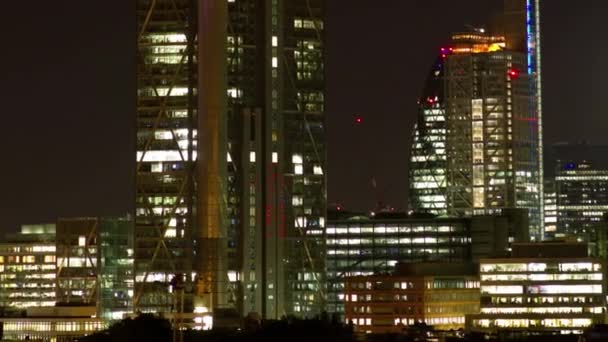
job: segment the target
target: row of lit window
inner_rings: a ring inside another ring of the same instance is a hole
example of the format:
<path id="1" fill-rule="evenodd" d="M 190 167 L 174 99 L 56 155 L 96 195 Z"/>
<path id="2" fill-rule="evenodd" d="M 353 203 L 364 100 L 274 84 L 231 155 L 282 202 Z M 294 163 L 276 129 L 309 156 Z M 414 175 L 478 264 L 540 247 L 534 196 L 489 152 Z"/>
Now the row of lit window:
<path id="1" fill-rule="evenodd" d="M 581 296 L 535 296 L 525 298 L 525 302 L 530 304 L 544 304 L 565 303 L 569 303 L 580 304 L 597 302 L 598 297 L 596 295 L 594 301 L 594 296 L 589 297 Z M 491 296 L 491 304 L 524 304 L 524 298 L 517 296 L 501 297 Z"/>
<path id="2" fill-rule="evenodd" d="M 398 226 L 388 227 L 381 225 L 372 226 L 368 226 L 358 227 L 354 226 L 346 228 L 344 227 L 327 227 L 327 234 L 353 234 L 368 233 L 381 234 L 404 233 L 413 233 L 436 232 L 442 233 L 451 232 L 458 230 L 456 226 Z"/>
<path id="3" fill-rule="evenodd" d="M 346 239 L 327 239 L 327 245 L 387 245 L 420 244 L 447 244 L 451 242 L 456 243 L 466 243 L 468 238 L 462 237 L 441 238 L 429 237 L 420 237 L 418 238 L 366 238 L 358 239 L 354 238 Z"/>
<path id="4" fill-rule="evenodd" d="M 529 313 L 534 314 L 560 314 L 567 313 L 565 314 L 586 313 L 601 314 L 605 309 L 602 307 L 534 307 L 514 307 L 508 308 L 482 308 L 480 313 L 487 314 L 525 314 Z"/>
<path id="5" fill-rule="evenodd" d="M 531 286 L 511 285 L 506 285 L 502 286 L 498 285 L 481 285 L 481 293 L 486 294 L 521 294 L 525 293 L 532 294 L 599 294 L 603 293 L 602 285 L 598 284 L 589 285 L 589 284 L 583 285 L 535 285 Z"/>
<path id="6" fill-rule="evenodd" d="M 560 272 L 585 272 L 583 271 L 594 272 L 601 271 L 602 265 L 598 263 L 585 262 L 563 263 L 519 263 L 515 262 L 507 263 L 487 263 L 483 262 L 480 266 L 481 273 L 508 272 L 543 272 L 547 271 Z"/>
<path id="7" fill-rule="evenodd" d="M 590 326 L 593 323 L 591 319 L 587 318 L 565 318 L 561 319 L 557 318 L 547 318 L 543 319 L 484 319 L 474 320 L 474 326 L 487 328 L 491 327 L 508 328 L 520 328 L 539 327 L 562 328 L 581 328 Z"/>
<path id="8" fill-rule="evenodd" d="M 603 280 L 603 273 L 572 273 L 550 274 L 545 273 L 529 274 L 523 274 L 501 274 L 481 275 L 481 280 L 484 281 L 558 281 L 581 280 Z"/>

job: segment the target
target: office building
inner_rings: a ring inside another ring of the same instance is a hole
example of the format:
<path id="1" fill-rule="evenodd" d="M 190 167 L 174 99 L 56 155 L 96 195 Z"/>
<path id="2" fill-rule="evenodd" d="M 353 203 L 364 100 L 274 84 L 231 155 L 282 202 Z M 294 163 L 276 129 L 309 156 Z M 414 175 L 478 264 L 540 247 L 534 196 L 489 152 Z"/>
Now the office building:
<path id="1" fill-rule="evenodd" d="M 544 226 L 544 239 L 548 240 L 552 240 L 560 236 L 556 236 L 557 230 L 557 202 L 556 185 L 554 179 L 546 178 L 544 182 Z"/>
<path id="2" fill-rule="evenodd" d="M 97 239 L 98 256 L 97 303 L 98 316 L 107 322 L 118 320 L 133 312 L 134 280 L 133 251 L 133 220 L 127 217 L 119 218 L 100 218 Z"/>
<path id="3" fill-rule="evenodd" d="M 398 264 L 393 275 L 379 275 L 350 277 L 346 279 L 345 296 L 345 321 L 352 323 L 355 331 L 367 333 L 401 333 L 407 326 L 422 323 L 432 326 L 436 330 L 456 330 L 465 328 L 465 315 L 479 312 L 479 280 L 475 264 L 467 264 L 418 263 L 414 264 Z"/>
<path id="4" fill-rule="evenodd" d="M 177 273 L 187 283 L 195 283 L 196 294 L 191 308 L 233 308 L 242 313 L 257 312 L 268 318 L 277 318 L 284 314 L 310 315 L 322 311 L 324 280 L 325 163 L 324 114 L 324 2 L 320 0 L 299 0 L 262 2 L 250 0 L 236 1 L 203 0 L 197 1 L 137 0 L 138 52 L 137 157 L 135 248 L 135 308 L 145 311 L 170 311 L 172 298 L 169 292 L 170 283 Z"/>
<path id="5" fill-rule="evenodd" d="M 467 326 L 469 330 L 487 332 L 500 332 L 518 334 L 556 334 L 582 333 L 584 329 L 596 324 L 605 322 L 606 308 L 606 263 L 604 259 L 589 256 L 587 244 L 582 243 L 547 242 L 531 244 L 514 244 L 511 258 L 481 259 L 480 264 L 481 313 L 467 317 Z"/>
<path id="6" fill-rule="evenodd" d="M 542 120 L 540 50 L 539 1 L 505 0 L 502 13 L 491 24 L 491 34 L 480 28 L 454 34 L 450 43 L 440 50 L 439 58 L 434 64 L 419 102 L 419 110 L 410 157 L 410 207 L 411 211 L 460 216 L 498 213 L 505 208 L 527 208 L 530 214 L 530 231 L 533 239 L 541 239 L 544 224 L 543 209 Z"/>
<path id="7" fill-rule="evenodd" d="M 562 162 L 555 172 L 556 220 L 556 229 L 553 235 L 558 238 L 571 237 L 590 242 L 594 241 L 595 229 L 600 225 L 604 215 L 608 212 L 608 169 L 598 169 L 593 167 L 590 162 Z"/>
<path id="8" fill-rule="evenodd" d="M 562 170 L 563 165 L 568 162 L 581 163 L 581 162 L 590 163 L 594 169 L 608 169 L 608 145 L 595 144 L 587 141 L 572 143 L 559 142 L 545 147 L 545 157 L 544 161 L 545 167 L 545 179 L 548 180 L 554 179 L 558 171 Z"/>
<path id="9" fill-rule="evenodd" d="M 29 308 L 54 306 L 56 301 L 56 267 L 55 244 L 55 224 L 39 224 L 37 225 L 23 225 L 19 233 L 7 235 L 4 242 L 0 243 L 0 306 L 3 311 L 17 311 Z"/>
<path id="10" fill-rule="evenodd" d="M 6 316 L 0 317 L 0 323 L 2 327 L 2 341 L 18 341 L 22 340 L 31 341 L 45 341 L 68 342 L 76 341 L 80 338 L 86 335 L 92 334 L 107 328 L 108 324 L 100 319 L 95 317 L 96 312 L 94 307 L 88 307 L 69 306 L 65 307 L 27 308 L 25 315 L 17 316 Z"/>
<path id="11" fill-rule="evenodd" d="M 58 303 L 85 305 L 91 305 L 95 306 L 97 293 L 98 265 L 97 235 L 98 223 L 98 218 L 60 218 L 57 223 L 55 240 L 56 244 L 57 266 L 57 299 Z"/>
<path id="12" fill-rule="evenodd" d="M 510 242 L 525 242 L 529 240 L 527 214 L 524 210 L 514 210 L 498 216 L 483 216 L 468 218 L 431 218 L 383 217 L 379 215 L 372 219 L 360 216 L 356 216 L 351 219 L 329 220 L 327 227 L 327 268 L 328 288 L 327 311 L 340 314 L 344 312 L 344 283 L 346 278 L 354 276 L 366 276 L 391 272 L 398 262 L 428 262 L 463 263 L 474 262 L 487 256 L 503 255 L 509 251 Z"/>
<path id="13" fill-rule="evenodd" d="M 446 142 L 448 164 L 447 173 L 448 212 L 457 215 L 491 214 L 500 212 L 506 208 L 526 208 L 530 215 L 531 238 L 538 239 L 541 231 L 541 219 L 539 165 L 540 157 L 538 153 L 538 118 L 532 109 L 534 98 L 530 91 L 533 79 L 527 72 L 526 54 L 502 49 L 504 38 L 489 36 L 480 31 L 453 34 L 453 51 L 446 56 L 445 68 L 447 137 Z"/>
<path id="14" fill-rule="evenodd" d="M 409 168 L 409 206 L 411 211 L 418 213 L 428 213 L 438 215 L 447 215 L 447 189 L 446 130 L 445 109 L 443 93 L 444 88 L 443 77 L 443 54 L 435 62 L 426 82 L 422 98 L 418 101 L 419 108 L 417 120 L 414 129 Z M 444 47 L 442 54 L 448 53 Z"/>
<path id="15" fill-rule="evenodd" d="M 23 225 L 20 233 L 7 235 L 6 241 L 0 244 L 0 306 L 6 313 L 19 312 L 29 308 L 62 306 L 75 307 L 86 307 L 97 312 L 97 316 L 109 322 L 121 319 L 128 313 L 133 313 L 133 286 L 134 282 L 133 259 L 133 221 L 129 218 L 100 217 L 102 218 L 61 218 L 54 224 Z"/>

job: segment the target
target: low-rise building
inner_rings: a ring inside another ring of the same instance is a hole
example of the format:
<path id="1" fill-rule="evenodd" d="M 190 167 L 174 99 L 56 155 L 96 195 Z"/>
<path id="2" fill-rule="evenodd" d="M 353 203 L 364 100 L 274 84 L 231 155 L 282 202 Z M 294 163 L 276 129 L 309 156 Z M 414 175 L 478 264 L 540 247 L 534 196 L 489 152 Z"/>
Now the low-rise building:
<path id="1" fill-rule="evenodd" d="M 465 325 L 465 315 L 477 313 L 479 309 L 479 281 L 475 264 L 420 263 L 415 264 L 399 264 L 392 275 L 355 276 L 347 278 L 345 292 L 345 321 L 352 323 L 356 331 L 370 333 L 399 333 L 409 326 L 422 323 L 432 326 L 437 330 L 462 329 Z"/>
<path id="2" fill-rule="evenodd" d="M 584 329 L 593 325 L 605 322 L 606 312 L 606 260 L 599 258 L 589 257 L 587 244 L 574 242 L 545 242 L 543 243 L 514 244 L 511 258 L 489 258 L 480 260 L 481 302 L 480 314 L 467 316 L 467 328 L 473 331 L 535 334 L 556 333 L 581 333 Z"/>
<path id="3" fill-rule="evenodd" d="M 83 307 L 68 306 L 64 307 L 27 308 L 25 317 L 0 317 L 0 323 L 2 326 L 3 332 L 2 341 L 12 341 L 27 340 L 31 341 L 68 342 L 75 341 L 79 338 L 96 332 L 104 329 L 108 327 L 107 323 L 96 317 L 96 310 L 95 306 Z"/>
<path id="4" fill-rule="evenodd" d="M 36 307 L 54 306 L 56 301 L 56 287 L 55 224 L 37 224 L 35 225 L 23 225 L 19 233 L 7 235 L 5 241 L 0 244 L 0 307 L 4 310 L 17 310 Z"/>
<path id="5" fill-rule="evenodd" d="M 488 215 L 463 218 L 419 217 L 393 214 L 387 215 L 342 217 L 328 222 L 326 230 L 327 242 L 327 255 L 326 259 L 328 286 L 327 311 L 341 315 L 344 311 L 344 278 L 355 276 L 366 276 L 381 273 L 391 273 L 398 262 L 424 262 L 471 263 L 485 257 L 508 254 L 511 242 L 529 242 L 529 228 L 527 211 L 521 209 L 503 210 L 501 215 Z"/>

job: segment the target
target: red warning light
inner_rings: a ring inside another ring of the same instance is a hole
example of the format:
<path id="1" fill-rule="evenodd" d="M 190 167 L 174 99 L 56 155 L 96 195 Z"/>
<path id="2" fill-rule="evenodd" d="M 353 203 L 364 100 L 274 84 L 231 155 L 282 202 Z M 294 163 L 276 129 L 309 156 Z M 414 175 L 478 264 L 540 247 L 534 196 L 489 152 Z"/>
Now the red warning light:
<path id="1" fill-rule="evenodd" d="M 519 70 L 512 68 L 508 70 L 507 74 L 509 78 L 510 79 L 512 80 L 518 78 L 519 76 Z"/>
<path id="2" fill-rule="evenodd" d="M 358 117 L 355 117 L 355 123 L 357 124 L 361 124 L 363 120 L 362 119 L 360 116 L 356 116 Z"/>

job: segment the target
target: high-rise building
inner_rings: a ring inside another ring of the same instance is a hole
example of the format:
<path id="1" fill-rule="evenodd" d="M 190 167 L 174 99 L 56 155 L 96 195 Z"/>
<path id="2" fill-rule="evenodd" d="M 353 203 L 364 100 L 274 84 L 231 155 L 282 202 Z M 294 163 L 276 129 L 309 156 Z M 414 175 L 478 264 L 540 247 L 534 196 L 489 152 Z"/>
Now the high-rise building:
<path id="1" fill-rule="evenodd" d="M 608 170 L 594 168 L 591 163 L 583 162 L 563 162 L 556 170 L 555 182 L 556 218 L 556 230 L 552 233 L 556 238 L 571 237 L 577 238 L 582 241 L 593 242 L 595 234 L 593 230 L 599 226 L 608 210 Z"/>
<path id="2" fill-rule="evenodd" d="M 435 62 L 425 85 L 422 97 L 418 100 L 419 110 L 417 120 L 414 129 L 410 160 L 409 191 L 409 205 L 411 210 L 415 212 L 447 215 L 447 193 L 446 126 L 444 96 L 444 86 L 443 77 L 444 57 L 449 51 L 443 48 L 442 55 Z"/>
<path id="3" fill-rule="evenodd" d="M 136 273 L 135 306 L 141 310 L 167 311 L 171 308 L 170 281 L 178 274 L 189 284 L 198 277 L 196 292 L 210 297 L 204 304 L 210 309 L 232 307 L 243 313 L 257 312 L 270 319 L 287 314 L 307 314 L 321 312 L 324 300 L 324 245 L 323 234 L 325 218 L 324 59 L 324 3 L 320 0 L 229 1 L 211 0 L 187 1 L 137 0 L 138 50 L 137 168 L 135 260 Z"/>
<path id="4" fill-rule="evenodd" d="M 526 54 L 503 49 L 505 43 L 502 37 L 487 36 L 482 30 L 454 34 L 451 53 L 445 56 L 445 84 L 447 136 L 446 142 L 447 158 L 447 189 L 448 213 L 455 215 L 466 215 L 498 213 L 507 208 L 524 208 L 529 210 L 531 237 L 538 238 L 541 231 L 541 205 L 539 169 L 540 157 L 538 153 L 538 118 L 534 109 L 534 97 L 530 90 L 534 77 L 527 73 Z"/>
<path id="5" fill-rule="evenodd" d="M 454 215 L 493 214 L 508 207 L 529 209 L 531 234 L 534 239 L 542 238 L 543 216 L 542 113 L 540 71 L 540 46 L 539 1 L 505 0 L 503 10 L 492 24 L 491 34 L 480 28 L 454 34 L 450 43 L 441 50 L 439 60 L 434 63 L 419 103 L 419 112 L 414 134 L 410 164 L 410 208 L 416 212 Z"/>

